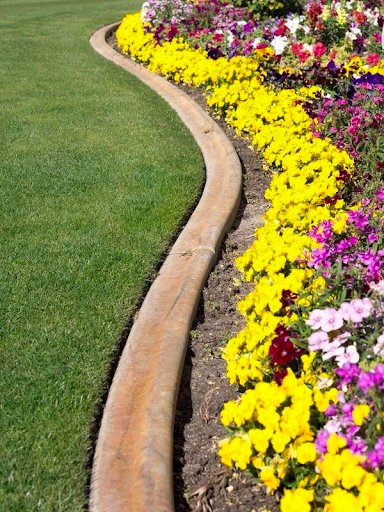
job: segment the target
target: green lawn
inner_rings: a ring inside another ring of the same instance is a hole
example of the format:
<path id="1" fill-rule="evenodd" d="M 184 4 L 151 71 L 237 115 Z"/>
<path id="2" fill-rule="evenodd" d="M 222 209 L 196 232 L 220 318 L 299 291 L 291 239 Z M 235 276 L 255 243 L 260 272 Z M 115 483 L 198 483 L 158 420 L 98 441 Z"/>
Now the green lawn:
<path id="1" fill-rule="evenodd" d="M 140 2 L 121 0 L 0 0 L 0 87 L 1 109 L 0 238 L 1 244 L 0 309 L 0 510 L 5 512 L 40 511 L 80 511 L 85 507 L 88 470 L 86 466 L 92 421 L 105 384 L 109 366 L 121 333 L 167 244 L 187 209 L 196 198 L 203 180 L 203 164 L 197 147 L 174 113 L 162 101 L 136 80 L 95 53 L 89 45 L 88 38 L 96 28 L 119 19 L 127 12 L 139 8 Z"/>

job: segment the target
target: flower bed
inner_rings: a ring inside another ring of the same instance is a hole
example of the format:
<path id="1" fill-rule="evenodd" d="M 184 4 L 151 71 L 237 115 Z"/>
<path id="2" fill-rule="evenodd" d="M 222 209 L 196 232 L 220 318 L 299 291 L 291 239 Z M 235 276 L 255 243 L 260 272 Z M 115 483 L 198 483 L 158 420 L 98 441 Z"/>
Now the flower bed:
<path id="1" fill-rule="evenodd" d="M 177 0 L 148 0 L 139 14 L 126 16 L 116 35 L 121 50 L 172 80 L 203 88 L 209 105 L 261 152 L 273 178 L 265 196 L 270 202 L 263 226 L 256 231 L 254 244 L 235 262 L 245 278 L 254 284 L 253 291 L 238 305 L 247 322 L 245 328 L 229 341 L 223 352 L 230 381 L 240 385 L 239 399 L 225 404 L 220 418 L 228 430 L 228 437 L 221 442 L 219 451 L 223 464 L 254 472 L 271 492 L 282 490 L 281 510 L 374 511 L 384 510 L 384 411 L 382 393 L 384 386 L 384 335 L 382 331 L 384 304 L 384 261 L 383 222 L 384 116 L 384 60 L 380 58 L 382 17 L 377 2 L 309 1 L 301 13 L 265 19 L 265 7 L 251 15 L 245 8 L 219 2 L 181 2 Z"/>

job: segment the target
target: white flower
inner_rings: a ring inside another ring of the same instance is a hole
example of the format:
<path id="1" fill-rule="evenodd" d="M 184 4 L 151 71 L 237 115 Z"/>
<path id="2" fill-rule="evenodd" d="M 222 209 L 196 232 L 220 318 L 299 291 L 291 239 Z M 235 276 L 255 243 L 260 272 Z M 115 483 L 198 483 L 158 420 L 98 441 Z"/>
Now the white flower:
<path id="1" fill-rule="evenodd" d="M 235 38 L 236 37 L 232 34 L 233 33 L 227 30 L 226 33 L 227 43 L 230 45 L 233 41 Z"/>
<path id="2" fill-rule="evenodd" d="M 382 35 L 382 41 L 381 39 L 382 44 L 382 48 L 384 51 L 384 26 L 383 24 Z"/>
<path id="3" fill-rule="evenodd" d="M 348 363 L 353 364 L 358 362 L 359 360 L 359 352 L 358 354 L 355 344 L 348 346 L 343 353 L 335 357 L 338 363 L 338 366 L 341 367 Z"/>
<path id="4" fill-rule="evenodd" d="M 330 433 L 338 433 L 340 430 L 341 426 L 340 421 L 339 421 L 336 419 L 331 419 L 325 424 L 324 429 Z"/>
<path id="5" fill-rule="evenodd" d="M 252 47 L 255 48 L 260 44 L 261 40 L 261 38 L 257 37 L 253 40 Z"/>
<path id="6" fill-rule="evenodd" d="M 285 23 L 286 26 L 292 34 L 296 34 L 297 31 L 304 20 L 305 18 L 304 16 L 300 16 L 296 15 L 297 16 L 292 16 L 292 18 L 286 20 Z"/>
<path id="7" fill-rule="evenodd" d="M 371 282 L 369 286 L 370 286 L 371 290 L 375 291 L 380 295 L 384 295 L 384 280 L 382 280 L 377 283 Z"/>
<path id="8" fill-rule="evenodd" d="M 384 356 L 384 334 L 382 334 L 378 337 L 376 345 L 373 347 L 373 351 L 375 355 L 382 356 L 380 357 Z"/>
<path id="9" fill-rule="evenodd" d="M 346 32 L 346 37 L 352 41 L 356 40 L 358 37 L 362 35 L 362 34 L 361 30 L 357 27 L 350 27 L 350 30 Z"/>
<path id="10" fill-rule="evenodd" d="M 275 36 L 270 43 L 276 55 L 281 55 L 284 51 L 286 47 L 288 44 L 288 38 L 285 36 Z"/>
<path id="11" fill-rule="evenodd" d="M 380 15 L 378 10 L 376 9 L 373 11 L 369 9 L 365 9 L 367 10 L 364 10 L 364 13 L 367 18 L 367 22 L 368 21 L 370 25 L 378 26 L 378 22 L 379 16 Z"/>

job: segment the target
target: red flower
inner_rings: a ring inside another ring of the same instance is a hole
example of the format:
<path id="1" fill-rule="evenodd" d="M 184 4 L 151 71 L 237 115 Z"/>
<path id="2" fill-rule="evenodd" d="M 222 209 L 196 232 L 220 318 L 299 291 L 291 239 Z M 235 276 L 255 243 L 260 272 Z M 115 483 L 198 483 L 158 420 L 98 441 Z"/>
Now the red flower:
<path id="1" fill-rule="evenodd" d="M 367 64 L 372 65 L 370 66 L 375 66 L 379 63 L 380 59 L 380 55 L 376 53 L 372 53 L 368 55 L 366 61 L 367 59 Z"/>
<path id="2" fill-rule="evenodd" d="M 281 298 L 282 306 L 285 309 L 291 305 L 298 297 L 298 293 L 294 293 L 289 290 L 284 289 L 282 292 Z"/>
<path id="3" fill-rule="evenodd" d="M 318 59 L 327 51 L 327 47 L 322 43 L 321 42 L 317 42 L 313 47 L 313 52 L 316 58 Z"/>
<path id="4" fill-rule="evenodd" d="M 178 29 L 176 25 L 172 24 L 171 24 L 168 32 L 167 37 L 169 40 L 173 39 L 174 36 L 178 33 Z"/>
<path id="5" fill-rule="evenodd" d="M 291 49 L 292 47 L 292 52 L 297 56 L 299 56 L 300 52 L 302 51 L 303 47 L 302 43 L 293 43 Z"/>
<path id="6" fill-rule="evenodd" d="M 278 338 L 274 338 L 271 345 L 269 350 L 269 354 L 271 358 L 274 365 L 283 366 L 296 359 L 297 355 L 295 347 L 291 341 Z"/>
<path id="7" fill-rule="evenodd" d="M 281 19 L 277 27 L 273 32 L 274 35 L 279 36 L 284 36 L 288 30 L 287 26 L 285 24 L 283 19 Z"/>
<path id="8" fill-rule="evenodd" d="M 359 11 L 354 11 L 353 14 L 353 16 L 359 24 L 362 24 L 366 22 L 367 21 L 367 17 L 366 16 L 363 12 Z"/>
<path id="9" fill-rule="evenodd" d="M 285 366 L 292 361 L 298 357 L 304 352 L 301 350 L 296 348 L 290 340 L 290 333 L 283 325 L 279 325 L 276 329 L 275 332 L 277 336 L 273 339 L 271 345 L 269 349 L 269 354 L 272 360 L 273 365 L 278 366 Z"/>
<path id="10" fill-rule="evenodd" d="M 311 55 L 309 51 L 304 49 L 303 46 L 303 44 L 299 43 L 293 43 L 291 49 L 292 47 L 292 52 L 299 58 L 300 62 L 305 62 L 310 56 Z"/>
<path id="11" fill-rule="evenodd" d="M 274 374 L 274 378 L 275 382 L 279 385 L 281 385 L 284 378 L 288 373 L 287 369 L 285 368 L 279 368 L 281 369 L 276 370 Z"/>

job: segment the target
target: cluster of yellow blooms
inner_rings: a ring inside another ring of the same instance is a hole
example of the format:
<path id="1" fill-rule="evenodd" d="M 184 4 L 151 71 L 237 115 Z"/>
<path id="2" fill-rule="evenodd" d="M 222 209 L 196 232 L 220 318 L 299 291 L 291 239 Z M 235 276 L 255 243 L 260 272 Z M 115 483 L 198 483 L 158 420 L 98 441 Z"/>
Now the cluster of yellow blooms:
<path id="1" fill-rule="evenodd" d="M 255 54 L 255 58 L 251 59 L 241 56 L 228 60 L 223 57 L 215 60 L 209 58 L 206 51 L 193 49 L 180 38 L 175 38 L 158 46 L 151 33 L 146 33 L 142 25 L 140 13 L 125 16 L 116 33 L 117 44 L 123 53 L 128 53 L 132 59 L 145 63 L 150 70 L 176 82 L 196 86 L 208 86 L 225 81 L 230 82 L 237 79 L 242 80 L 255 76 L 259 81 L 263 81 L 265 73 L 260 64 L 264 58 L 264 51 L 260 51 L 260 55 Z"/>
<path id="2" fill-rule="evenodd" d="M 315 463 L 316 451 L 314 443 L 314 434 L 311 428 L 311 421 L 314 411 L 324 412 L 331 402 L 337 403 L 338 389 L 331 387 L 332 381 L 327 374 L 317 375 L 311 367 L 315 354 L 302 355 L 303 371 L 298 379 L 290 369 L 280 386 L 275 382 L 259 382 L 251 389 L 246 390 L 239 401 L 231 401 L 225 404 L 220 419 L 225 426 L 235 425 L 241 428 L 238 433 L 222 441 L 219 452 L 222 462 L 228 465 L 234 464 L 241 469 L 252 466 L 260 471 L 260 478 L 270 491 L 276 490 L 287 474 L 290 461 L 294 460 L 301 464 Z"/>
<path id="3" fill-rule="evenodd" d="M 343 210 L 344 203 L 341 199 L 331 206 L 325 204 L 324 199 L 335 196 L 339 189 L 338 178 L 342 172 L 350 173 L 353 169 L 353 161 L 345 151 L 339 151 L 330 141 L 313 137 L 310 131 L 311 121 L 301 105 L 303 99 L 308 101 L 322 91 L 315 86 L 297 91 L 289 90 L 275 91 L 254 79 L 229 84 L 223 83 L 209 92 L 208 105 L 226 110 L 226 119 L 240 134 L 248 136 L 254 145 L 260 149 L 266 162 L 280 170 L 274 174 L 265 196 L 272 203 L 265 215 L 265 224 L 256 231 L 256 241 L 235 262 L 248 281 L 255 282 L 254 290 L 239 304 L 239 310 L 247 318 L 247 325 L 236 337 L 230 340 L 223 353 L 228 365 L 227 371 L 231 383 L 238 381 L 241 385 L 263 378 L 263 370 L 271 339 L 278 324 L 287 322 L 287 318 L 281 315 L 281 298 L 283 289 L 298 294 L 304 287 L 308 293 L 314 293 L 324 287 L 323 278 L 311 279 L 313 274 L 311 269 L 292 267 L 293 263 L 303 255 L 305 249 L 311 250 L 316 247 L 316 242 L 307 234 L 311 227 L 325 220 L 332 220 L 334 232 L 342 232 L 348 215 Z M 247 94 L 245 98 L 240 97 L 242 85 Z M 296 318 L 291 316 L 290 322 Z"/>
<path id="4" fill-rule="evenodd" d="M 324 278 L 318 277 L 304 263 L 304 251 L 316 248 L 316 242 L 307 234 L 311 227 L 322 221 L 331 220 L 335 232 L 343 232 L 347 218 L 342 199 L 327 205 L 325 199 L 335 197 L 340 187 L 339 177 L 353 171 L 353 161 L 348 154 L 332 145 L 330 140 L 315 138 L 311 132 L 311 121 L 302 106 L 303 101 L 308 101 L 323 93 L 319 87 L 277 91 L 265 84 L 264 59 L 268 59 L 270 49 L 262 49 L 247 57 L 210 59 L 204 51 L 193 49 L 179 37 L 158 46 L 151 34 L 143 29 L 140 13 L 125 17 L 116 34 L 118 46 L 133 59 L 145 63 L 149 69 L 175 81 L 202 87 L 206 90 L 208 105 L 225 115 L 227 122 L 261 151 L 267 165 L 280 171 L 274 173 L 265 197 L 271 202 L 263 225 L 255 232 L 256 240 L 236 262 L 246 279 L 254 283 L 254 289 L 239 305 L 239 309 L 246 319 L 246 325 L 223 349 L 230 383 L 239 383 L 247 388 L 238 400 L 226 403 L 221 415 L 222 423 L 234 432 L 220 443 L 220 456 L 224 464 L 242 469 L 251 468 L 257 469 L 261 480 L 272 493 L 276 490 L 294 465 L 310 467 L 296 489 L 285 491 L 281 503 L 281 512 L 308 512 L 322 509 L 326 512 L 353 510 L 364 512 L 379 512 L 384 502 L 384 485 L 361 466 L 362 460 L 344 447 L 341 439 L 334 435 L 329 438 L 328 453 L 322 458 L 318 456 L 314 442 L 313 417 L 324 412 L 331 402 L 337 403 L 337 392 L 329 375 L 319 373 L 313 366 L 315 353 L 301 356 L 302 370 L 299 378 L 290 369 L 280 385 L 271 380 L 268 361 L 269 348 L 277 327 L 295 321 L 295 315 L 284 307 L 281 300 L 283 289 L 298 294 L 304 289 L 309 297 L 325 287 Z M 332 488 L 323 504 L 316 503 L 314 488 L 320 482 Z"/>

